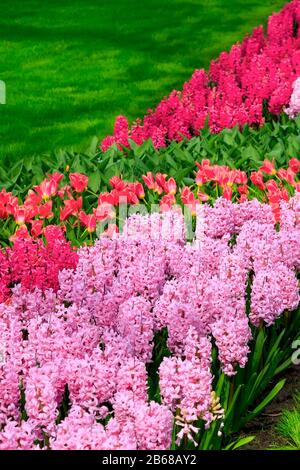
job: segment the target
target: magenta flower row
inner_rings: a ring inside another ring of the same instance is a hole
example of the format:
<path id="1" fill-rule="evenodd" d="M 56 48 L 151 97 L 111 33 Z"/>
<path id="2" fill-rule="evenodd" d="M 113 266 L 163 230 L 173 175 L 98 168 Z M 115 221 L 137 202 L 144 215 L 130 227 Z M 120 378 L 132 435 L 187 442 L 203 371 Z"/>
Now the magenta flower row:
<path id="1" fill-rule="evenodd" d="M 123 116 L 117 116 L 113 135 L 105 138 L 100 145 L 104 152 L 115 142 L 119 147 L 130 147 L 129 138 L 139 145 L 148 139 L 152 139 L 154 146 L 158 148 L 167 146 L 170 141 L 177 141 L 197 135 L 207 120 L 211 132 L 216 133 L 225 128 L 231 128 L 237 124 L 240 128 L 246 124 L 260 126 L 264 123 L 267 111 L 276 116 L 288 106 L 292 92 L 293 83 L 300 76 L 300 1 L 294 0 L 285 6 L 279 13 L 275 13 L 269 17 L 266 36 L 261 25 L 257 28 L 239 44 L 234 45 L 229 52 L 223 52 L 218 59 L 212 62 L 208 72 L 202 69 L 195 71 L 191 79 L 184 84 L 182 91 L 174 91 L 166 98 L 161 101 L 155 110 L 150 110 L 143 120 L 138 119 L 130 128 L 127 119 Z M 293 116 L 295 109 L 294 98 L 287 113 Z"/>

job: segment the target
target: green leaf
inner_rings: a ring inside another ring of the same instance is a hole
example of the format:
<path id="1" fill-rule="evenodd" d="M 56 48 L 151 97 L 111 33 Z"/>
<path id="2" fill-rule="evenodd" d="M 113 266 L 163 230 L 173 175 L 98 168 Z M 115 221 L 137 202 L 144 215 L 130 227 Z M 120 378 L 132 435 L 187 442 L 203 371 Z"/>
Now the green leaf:
<path id="1" fill-rule="evenodd" d="M 246 436 L 248 437 L 241 438 L 236 441 L 233 442 L 226 446 L 224 450 L 235 450 L 250 443 L 251 442 L 255 439 L 255 436 Z"/>
<path id="2" fill-rule="evenodd" d="M 94 136 L 91 141 L 89 145 L 86 149 L 84 153 L 89 156 L 94 156 L 98 148 L 99 142 L 99 140 L 97 136 Z"/>
<path id="3" fill-rule="evenodd" d="M 224 430 L 226 430 L 226 432 L 231 429 L 233 416 L 235 412 L 235 407 L 239 396 L 241 391 L 244 386 L 244 384 L 240 384 L 235 391 L 234 395 L 227 410 L 225 410 L 225 425 Z M 239 411 L 237 407 L 237 412 Z"/>
<path id="4" fill-rule="evenodd" d="M 261 413 L 266 406 L 276 397 L 283 387 L 287 379 L 283 379 L 279 382 L 278 382 L 261 403 L 251 412 L 248 415 L 245 419 L 243 423 L 244 425 L 255 417 L 260 413 Z"/>
<path id="5" fill-rule="evenodd" d="M 100 189 L 101 177 L 99 170 L 96 170 L 96 171 L 92 173 L 89 175 L 88 186 L 94 193 L 97 193 L 99 190 Z"/>
<path id="6" fill-rule="evenodd" d="M 284 328 L 282 331 L 277 337 L 273 345 L 269 351 L 267 356 L 266 359 L 266 363 L 269 363 L 272 359 L 273 356 L 278 349 L 279 347 L 279 345 L 284 335 L 286 330 Z"/>
<path id="7" fill-rule="evenodd" d="M 178 169 L 178 165 L 175 161 L 174 158 L 170 157 L 172 156 L 168 154 L 167 156 L 166 154 L 166 158 L 165 156 L 167 162 L 170 166 L 176 170 Z"/>
<path id="8" fill-rule="evenodd" d="M 259 365 L 262 359 L 263 350 L 266 338 L 265 334 L 264 329 L 260 329 L 256 339 L 254 353 L 253 351 L 253 356 L 250 358 L 252 366 L 251 369 L 251 374 L 259 369 Z"/>
<path id="9" fill-rule="evenodd" d="M 279 366 L 275 371 L 274 375 L 276 375 L 280 374 L 286 370 L 287 368 L 291 366 L 292 362 L 292 358 L 290 357 Z"/>

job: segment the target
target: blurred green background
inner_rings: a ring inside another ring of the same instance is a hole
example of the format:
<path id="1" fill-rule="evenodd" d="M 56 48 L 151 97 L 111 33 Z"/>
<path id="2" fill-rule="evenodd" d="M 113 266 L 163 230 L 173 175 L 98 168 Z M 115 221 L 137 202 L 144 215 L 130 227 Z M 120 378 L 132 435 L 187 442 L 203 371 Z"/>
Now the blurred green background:
<path id="1" fill-rule="evenodd" d="M 82 150 L 95 134 L 100 138 L 111 132 L 116 115 L 124 114 L 132 121 L 155 105 L 174 88 L 181 88 L 184 81 L 190 77 L 194 69 L 204 67 L 223 50 L 227 50 L 255 26 L 266 22 L 268 16 L 274 11 L 278 11 L 286 2 L 265 0 L 142 0 L 11 0 L 0 0 L 0 79 L 6 83 L 8 104 L 0 106 L 0 158 L 5 156 L 15 160 L 21 156 L 45 152 L 63 147 Z"/>

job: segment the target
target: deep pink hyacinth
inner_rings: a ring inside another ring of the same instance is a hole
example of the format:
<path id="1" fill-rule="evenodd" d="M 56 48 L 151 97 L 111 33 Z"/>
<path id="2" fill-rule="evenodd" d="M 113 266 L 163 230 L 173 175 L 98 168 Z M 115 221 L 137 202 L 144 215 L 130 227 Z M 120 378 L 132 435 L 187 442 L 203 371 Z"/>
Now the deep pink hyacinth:
<path id="1" fill-rule="evenodd" d="M 293 84 L 300 74 L 300 32 L 298 27 L 300 20 L 300 3 L 295 0 L 285 6 L 279 13 L 275 13 L 269 17 L 266 35 L 261 27 L 256 28 L 250 36 L 246 36 L 242 43 L 234 45 L 229 52 L 222 52 L 217 60 L 212 61 L 208 72 L 196 70 L 190 80 L 184 84 L 182 91 L 173 91 L 159 103 L 155 110 L 150 110 L 143 120 L 137 120 L 129 130 L 127 119 L 122 116 L 117 116 L 113 136 L 106 137 L 101 144 L 101 148 L 104 152 L 114 143 L 129 147 L 129 137 L 139 145 L 147 139 L 151 139 L 155 148 L 165 147 L 173 140 L 177 141 L 197 135 L 207 120 L 211 132 L 219 132 L 223 129 L 237 126 L 242 127 L 246 124 L 260 126 L 265 122 L 264 109 L 266 105 L 269 112 L 278 115 L 289 105 L 287 112 L 292 118 L 298 111 L 298 88 L 297 81 L 293 91 Z"/>
<path id="2" fill-rule="evenodd" d="M 23 288 L 28 289 L 40 288 L 41 289 L 51 288 L 57 291 L 58 287 L 58 273 L 65 268 L 75 268 L 78 257 L 76 252 L 72 248 L 69 242 L 67 242 L 61 229 L 58 226 L 50 225 L 44 229 L 45 243 L 40 239 L 34 239 L 26 235 L 17 237 L 12 247 L 6 249 L 0 250 L 0 302 L 5 300 L 9 297 L 12 287 L 19 282 Z"/>

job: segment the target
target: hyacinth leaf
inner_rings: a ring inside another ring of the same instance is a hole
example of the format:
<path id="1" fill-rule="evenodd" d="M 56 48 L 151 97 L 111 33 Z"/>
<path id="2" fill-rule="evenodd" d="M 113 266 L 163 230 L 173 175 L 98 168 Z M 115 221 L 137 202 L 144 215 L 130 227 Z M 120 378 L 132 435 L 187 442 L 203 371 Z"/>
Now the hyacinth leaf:
<path id="1" fill-rule="evenodd" d="M 172 434 L 172 442 L 170 448 L 170 450 L 176 450 L 176 432 L 175 419 L 174 422 Z"/>
<path id="2" fill-rule="evenodd" d="M 257 396 L 259 392 L 259 387 L 264 376 L 265 377 L 266 376 L 270 367 L 270 364 L 267 364 L 260 372 L 257 377 L 252 389 L 248 397 L 248 399 L 250 404 L 254 401 Z"/>
<path id="3" fill-rule="evenodd" d="M 223 406 L 225 410 L 228 409 L 229 405 L 230 397 L 230 392 L 232 384 L 232 379 L 226 379 L 225 382 L 222 396 L 222 400 Z"/>
<path id="4" fill-rule="evenodd" d="M 279 450 L 283 449 L 292 450 L 300 450 L 300 395 L 298 391 L 294 398 L 294 405 L 293 409 L 287 410 L 289 409 L 284 410 L 276 427 L 276 429 L 284 440 L 287 445 L 284 448 L 272 447 L 272 450 Z"/>
<path id="5" fill-rule="evenodd" d="M 247 436 L 234 441 L 225 447 L 224 450 L 235 450 L 252 442 L 255 438 L 255 436 Z"/>
<path id="6" fill-rule="evenodd" d="M 276 340 L 271 348 L 268 353 L 266 359 L 266 363 L 269 363 L 272 359 L 274 355 L 278 350 L 280 344 L 286 331 L 284 328 L 282 331 L 276 339 Z"/>
<path id="7" fill-rule="evenodd" d="M 287 368 L 291 366 L 292 362 L 292 358 L 290 357 L 279 366 L 275 371 L 274 375 L 276 375 L 280 374 L 286 370 Z"/>
<path id="8" fill-rule="evenodd" d="M 218 397 L 219 395 L 220 397 L 222 390 L 225 379 L 225 374 L 223 373 L 221 373 L 216 386 L 215 389 L 215 391 Z"/>
<path id="9" fill-rule="evenodd" d="M 192 186 L 190 185 L 194 184 L 194 180 L 193 179 L 188 177 L 184 177 L 182 181 L 184 185 L 188 186 Z"/>
<path id="10" fill-rule="evenodd" d="M 242 416 L 246 413 L 247 409 L 251 403 L 249 403 L 249 398 L 250 392 L 253 388 L 253 386 L 257 378 L 257 372 L 254 372 L 245 382 L 245 387 L 242 394 L 241 395 L 239 402 L 238 411 L 239 409 L 239 415 Z"/>
<path id="11" fill-rule="evenodd" d="M 5 187 L 9 187 L 10 182 L 8 177 L 7 175 L 7 171 L 5 171 L 5 169 L 0 166 L 0 179 L 1 181 L 0 186 L 1 184 L 0 188 Z"/>
<path id="12" fill-rule="evenodd" d="M 263 354 L 264 346 L 266 340 L 266 336 L 264 330 L 265 329 L 260 329 L 256 339 L 255 347 L 254 350 L 253 355 L 251 358 L 251 365 L 252 363 L 251 373 L 258 370 L 259 368 L 260 362 L 261 364 Z"/>
<path id="13" fill-rule="evenodd" d="M 265 407 L 276 397 L 283 387 L 286 381 L 286 379 L 282 379 L 281 381 L 277 383 L 274 387 L 264 399 L 253 411 L 249 413 L 245 419 L 243 421 L 243 426 L 246 424 L 264 410 Z"/>
<path id="14" fill-rule="evenodd" d="M 181 183 L 184 178 L 185 177 L 190 174 L 191 174 L 192 170 L 192 168 L 188 168 L 184 169 L 175 173 L 173 176 L 177 177 L 176 178 L 177 183 Z M 189 184 L 194 184 L 194 180 L 192 179 L 190 179 L 188 180 L 192 182 Z"/>
<path id="15" fill-rule="evenodd" d="M 241 392 L 244 387 L 244 385 L 239 385 L 235 391 L 227 409 L 225 409 L 225 422 L 224 431 L 226 434 L 230 430 L 232 426 L 232 422 L 234 418 L 235 408 L 238 399 Z"/>
<path id="16" fill-rule="evenodd" d="M 278 365 L 281 361 L 282 355 L 281 350 L 277 351 L 273 357 L 272 361 L 269 362 L 269 366 L 268 373 L 263 377 L 262 378 L 261 382 L 257 391 L 257 395 L 261 393 L 268 385 L 272 379 L 275 375 L 275 372 Z"/>
<path id="17" fill-rule="evenodd" d="M 202 432 L 202 438 L 198 439 L 199 443 L 199 445 L 198 449 L 201 450 L 208 450 L 212 449 L 217 450 L 221 448 L 222 442 L 221 436 L 218 436 L 218 431 L 220 426 L 220 422 L 216 419 L 211 425 L 209 429 L 204 432 L 204 435 Z"/>

